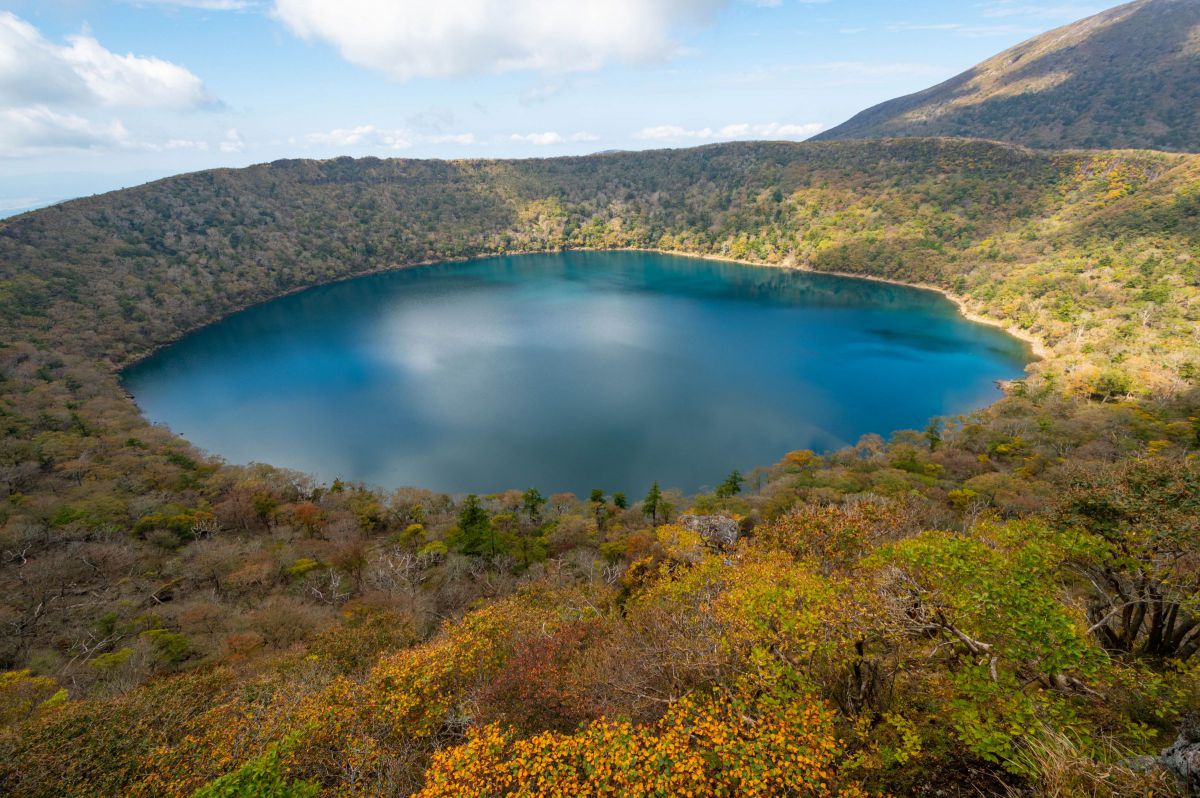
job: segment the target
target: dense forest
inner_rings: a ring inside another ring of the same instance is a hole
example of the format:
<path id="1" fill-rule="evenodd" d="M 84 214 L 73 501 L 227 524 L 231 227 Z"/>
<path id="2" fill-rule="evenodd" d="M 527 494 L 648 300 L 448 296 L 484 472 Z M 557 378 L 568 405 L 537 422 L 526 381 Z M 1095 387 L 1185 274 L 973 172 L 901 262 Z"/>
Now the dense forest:
<path id="1" fill-rule="evenodd" d="M 530 161 L 299 160 L 185 175 L 0 221 L 0 792 L 15 795 L 866 795 L 1169 795 L 1186 789 L 1155 760 L 1200 702 L 1200 156 L 1142 152 L 1041 152 L 982 142 L 911 138 L 903 141 L 753 144 Z M 696 497 L 649 485 L 646 496 L 542 494 L 533 486 L 470 497 L 315 480 L 266 465 L 225 465 L 143 418 L 121 388 L 118 370 L 159 346 L 241 307 L 322 282 L 431 260 L 580 247 L 660 249 L 933 285 L 961 299 L 965 308 L 1041 343 L 1044 357 L 991 408 L 829 452 L 797 451 Z"/>

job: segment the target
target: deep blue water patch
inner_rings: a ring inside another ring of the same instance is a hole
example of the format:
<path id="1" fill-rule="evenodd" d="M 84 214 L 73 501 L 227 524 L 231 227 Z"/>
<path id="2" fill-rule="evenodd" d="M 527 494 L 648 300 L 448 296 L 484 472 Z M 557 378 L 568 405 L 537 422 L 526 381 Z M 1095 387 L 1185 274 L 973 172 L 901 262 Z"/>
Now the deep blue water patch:
<path id="1" fill-rule="evenodd" d="M 995 380 L 1019 377 L 1031 356 L 1026 345 L 997 329 L 964 320 L 952 303 L 934 292 L 862 280 L 646 253 L 572 252 L 481 259 L 388 272 L 305 290 L 244 311 L 196 332 L 126 371 L 125 384 L 147 416 L 231 462 L 261 462 L 388 487 L 412 485 L 453 492 L 526 488 L 583 493 L 595 487 L 640 495 L 653 480 L 690 492 L 718 483 L 731 469 L 768 464 L 794 448 L 826 450 L 854 442 L 861 434 L 923 427 L 931 417 L 974 410 L 1000 397 Z"/>

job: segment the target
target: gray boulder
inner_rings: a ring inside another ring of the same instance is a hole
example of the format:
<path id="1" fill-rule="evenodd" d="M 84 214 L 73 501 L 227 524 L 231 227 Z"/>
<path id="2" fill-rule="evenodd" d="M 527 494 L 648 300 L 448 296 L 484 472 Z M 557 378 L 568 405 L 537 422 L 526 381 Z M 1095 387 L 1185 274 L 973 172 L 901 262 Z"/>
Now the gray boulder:
<path id="1" fill-rule="evenodd" d="M 714 547 L 724 549 L 732 547 L 737 541 L 739 537 L 739 526 L 737 520 L 719 515 L 690 515 L 686 514 L 680 516 L 677 520 L 679 524 L 686 529 L 698 533 L 707 544 Z"/>
<path id="2" fill-rule="evenodd" d="M 1189 795 L 1200 796 L 1200 716 L 1192 715 L 1185 719 L 1175 742 L 1161 754 L 1159 761 L 1164 767 L 1179 777 L 1183 782 Z"/>

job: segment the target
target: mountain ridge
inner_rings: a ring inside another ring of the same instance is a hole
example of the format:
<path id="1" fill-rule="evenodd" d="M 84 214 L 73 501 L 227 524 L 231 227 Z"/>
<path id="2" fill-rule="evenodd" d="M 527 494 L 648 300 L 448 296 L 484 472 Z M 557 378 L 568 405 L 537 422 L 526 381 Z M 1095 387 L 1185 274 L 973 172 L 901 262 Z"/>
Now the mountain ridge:
<path id="1" fill-rule="evenodd" d="M 818 140 L 945 136 L 986 139 L 1045 149 L 1145 149 L 1200 152 L 1200 3 L 1195 0 L 1137 0 L 1031 38 L 933 87 L 873 106 L 814 138 Z"/>

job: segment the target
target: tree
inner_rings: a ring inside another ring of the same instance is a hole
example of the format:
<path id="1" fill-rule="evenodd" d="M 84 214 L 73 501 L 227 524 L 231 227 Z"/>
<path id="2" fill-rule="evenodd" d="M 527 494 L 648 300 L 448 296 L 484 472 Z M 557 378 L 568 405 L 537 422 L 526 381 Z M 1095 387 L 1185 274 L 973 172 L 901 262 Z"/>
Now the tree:
<path id="1" fill-rule="evenodd" d="M 930 451 L 936 451 L 942 440 L 942 424 L 941 420 L 935 418 L 929 422 L 924 433 L 925 438 L 929 444 Z"/>
<path id="2" fill-rule="evenodd" d="M 546 500 L 537 488 L 529 488 L 524 493 L 522 497 L 522 508 L 526 514 L 531 523 L 537 524 L 540 520 L 542 507 L 546 504 Z"/>
<path id="3" fill-rule="evenodd" d="M 1102 371 L 1094 381 L 1091 391 L 1091 397 L 1099 401 L 1104 402 L 1127 395 L 1132 390 L 1132 381 L 1128 374 L 1117 368 L 1111 367 Z"/>
<path id="4" fill-rule="evenodd" d="M 547 501 L 536 488 L 529 488 L 521 496 L 521 510 L 524 514 L 525 521 L 516 525 L 514 543 L 515 552 L 523 566 L 528 567 L 532 562 L 546 558 L 545 540 L 541 535 L 542 510 Z"/>
<path id="5" fill-rule="evenodd" d="M 603 491 L 599 489 L 592 489 L 589 500 L 592 506 L 592 510 L 598 530 L 603 531 L 610 513 L 610 509 L 605 500 L 605 496 Z"/>
<path id="6" fill-rule="evenodd" d="M 459 548 L 465 554 L 477 556 L 494 556 L 502 549 L 489 515 L 475 494 L 470 494 L 465 499 L 459 513 L 455 538 Z"/>
<path id="7" fill-rule="evenodd" d="M 905 670 L 934 665 L 953 693 L 945 706 L 955 737 L 974 754 L 1020 774 L 1026 768 L 1019 755 L 1045 724 L 1073 737 L 1087 730 L 1094 721 L 1074 714 L 1083 696 L 1100 697 L 1108 661 L 1090 639 L 1072 611 L 1061 600 L 1062 588 L 1058 578 L 1063 560 L 1078 541 L 1037 522 L 1012 522 L 1003 525 L 983 523 L 962 534 L 932 530 L 879 549 L 869 562 L 882 566 L 886 581 L 882 594 L 893 624 L 915 644 L 923 665 L 909 664 Z"/>
<path id="8" fill-rule="evenodd" d="M 1086 533 L 1088 539 L 1071 562 L 1092 589 L 1087 609 L 1090 628 L 1108 651 L 1160 658 L 1186 660 L 1200 651 L 1200 467 L 1186 461 L 1148 460 L 1102 468 L 1077 469 L 1055 515 L 1059 525 Z"/>
<path id="9" fill-rule="evenodd" d="M 657 525 L 657 518 L 662 500 L 662 492 L 656 480 L 652 485 L 648 493 L 642 503 L 643 513 L 650 517 L 652 524 Z"/>
<path id="10" fill-rule="evenodd" d="M 742 485 L 745 480 L 738 469 L 733 470 L 722 484 L 718 486 L 715 492 L 718 497 L 723 498 L 728 498 L 741 493 Z"/>
<path id="11" fill-rule="evenodd" d="M 613 505 L 621 509 L 626 509 L 628 506 L 628 500 L 624 492 L 615 492 L 612 496 Z"/>

